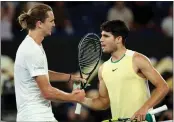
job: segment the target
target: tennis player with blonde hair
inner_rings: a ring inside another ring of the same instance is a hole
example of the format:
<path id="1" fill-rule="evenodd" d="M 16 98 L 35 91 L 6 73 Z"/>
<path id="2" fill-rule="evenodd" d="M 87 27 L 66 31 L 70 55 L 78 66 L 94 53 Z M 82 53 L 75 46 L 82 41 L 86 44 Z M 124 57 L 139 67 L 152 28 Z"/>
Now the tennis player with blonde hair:
<path id="1" fill-rule="evenodd" d="M 14 70 L 15 90 L 17 105 L 17 121 L 56 121 L 52 112 L 51 101 L 56 101 L 58 100 L 74 102 L 79 102 L 83 100 L 85 96 L 84 90 L 76 90 L 71 93 L 66 93 L 58 89 L 51 86 L 50 81 L 66 81 L 64 82 L 73 81 L 85 81 L 82 79 L 73 75 L 62 73 L 51 71 L 48 70 L 48 67 L 46 55 L 42 45 L 42 41 L 43 41 L 45 36 L 51 35 L 52 30 L 55 26 L 54 19 L 54 15 L 51 7 L 47 5 L 43 4 L 37 4 L 26 13 L 21 14 L 19 17 L 19 22 L 23 29 L 28 29 L 28 34 L 20 45 L 17 51 L 16 56 Z"/>

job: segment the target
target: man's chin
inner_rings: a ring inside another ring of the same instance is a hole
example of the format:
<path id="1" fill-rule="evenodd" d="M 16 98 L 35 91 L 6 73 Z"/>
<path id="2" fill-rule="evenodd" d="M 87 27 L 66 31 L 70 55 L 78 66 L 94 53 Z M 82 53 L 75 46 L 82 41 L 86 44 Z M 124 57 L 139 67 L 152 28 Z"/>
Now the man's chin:
<path id="1" fill-rule="evenodd" d="M 104 53 L 108 53 L 108 52 L 103 50 L 102 52 Z"/>
<path id="2" fill-rule="evenodd" d="M 104 53 L 110 54 L 111 52 L 106 50 L 102 50 L 103 54 Z"/>
<path id="3" fill-rule="evenodd" d="M 52 32 L 50 32 L 49 35 L 52 35 Z"/>
<path id="4" fill-rule="evenodd" d="M 51 33 L 48 33 L 44 36 L 51 36 L 52 33 L 50 32 Z"/>

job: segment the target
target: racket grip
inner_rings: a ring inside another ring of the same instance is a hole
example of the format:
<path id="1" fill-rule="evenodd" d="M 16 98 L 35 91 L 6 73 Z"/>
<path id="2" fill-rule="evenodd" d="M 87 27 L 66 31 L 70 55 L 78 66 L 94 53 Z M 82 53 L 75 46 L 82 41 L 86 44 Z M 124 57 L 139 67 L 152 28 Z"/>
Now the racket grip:
<path id="1" fill-rule="evenodd" d="M 150 111 L 148 112 L 153 115 L 166 110 L 168 109 L 166 105 L 164 105 L 162 106 L 157 108 Z"/>
<path id="2" fill-rule="evenodd" d="M 153 119 L 151 114 L 149 113 L 147 114 L 146 115 L 145 120 L 148 122 L 153 122 Z"/>
<path id="3" fill-rule="evenodd" d="M 75 114 L 80 114 L 81 112 L 81 106 L 82 108 L 81 104 L 77 103 L 76 105 Z"/>
<path id="4" fill-rule="evenodd" d="M 152 115 L 153 115 L 166 110 L 168 109 L 166 105 L 164 105 L 162 106 L 157 108 L 150 111 L 146 114 L 146 120 L 149 122 L 153 122 L 153 118 Z"/>
<path id="5" fill-rule="evenodd" d="M 75 110 L 75 114 L 80 114 L 81 112 L 81 104 L 77 103 L 76 106 Z M 73 89 L 80 89 L 81 88 L 81 84 L 79 83 L 74 83 L 73 85 Z"/>
<path id="6" fill-rule="evenodd" d="M 81 87 L 81 83 L 74 83 L 73 86 L 73 90 L 78 89 L 82 88 Z"/>

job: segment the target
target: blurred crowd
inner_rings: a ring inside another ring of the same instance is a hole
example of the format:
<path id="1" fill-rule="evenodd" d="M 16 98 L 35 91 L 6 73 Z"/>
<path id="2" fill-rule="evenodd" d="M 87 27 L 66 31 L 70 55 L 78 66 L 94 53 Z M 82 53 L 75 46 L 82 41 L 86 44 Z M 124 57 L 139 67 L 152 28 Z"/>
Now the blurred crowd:
<path id="1" fill-rule="evenodd" d="M 121 1 L 113 2 L 103 2 L 105 1 L 99 2 L 68 2 L 56 1 L 54 2 L 44 2 L 52 7 L 55 15 L 56 27 L 54 31 L 54 34 L 62 35 L 63 34 L 67 35 L 82 34 L 89 31 L 99 31 L 99 25 L 103 22 L 107 20 L 120 19 L 126 22 L 130 29 L 135 29 L 147 27 L 148 28 L 155 28 L 159 31 L 162 31 L 166 36 L 173 37 L 173 31 L 172 27 L 173 17 L 173 2 L 161 2 L 163 1 L 153 2 L 148 1 L 144 2 L 143 1 L 139 2 L 137 1 L 131 2 L 125 2 Z M 1 40 L 12 41 L 15 36 L 20 36 L 20 32 L 21 28 L 17 22 L 17 18 L 22 11 L 26 11 L 34 5 L 43 2 L 2 2 L 1 6 L 1 29 L 3 30 L 1 33 Z"/>
<path id="2" fill-rule="evenodd" d="M 148 1 L 144 2 L 143 1 L 125 2 L 121 1 L 113 2 L 104 2 L 106 1 L 98 2 L 94 1 L 88 2 L 68 2 L 56 1 L 54 2 L 43 2 L 49 5 L 53 8 L 56 26 L 51 37 L 49 36 L 47 40 L 56 40 L 60 39 L 69 41 L 69 45 L 74 48 L 78 42 L 70 42 L 75 38 L 79 38 L 88 32 L 94 32 L 100 34 L 100 24 L 107 20 L 115 20 L 117 19 L 125 21 L 125 22 L 132 32 L 130 35 L 130 40 L 135 40 L 135 42 L 130 43 L 131 41 L 127 44 L 129 47 L 146 54 L 150 59 L 153 65 L 159 72 L 167 82 L 171 90 L 161 103 L 155 107 L 158 107 L 164 104 L 168 105 L 169 110 L 158 114 L 156 116 L 157 121 L 172 120 L 173 118 L 173 53 L 171 44 L 173 43 L 173 2 L 165 2 L 161 1 L 153 2 Z M 34 5 L 42 2 L 5 2 L 1 2 L 1 48 L 2 46 L 1 64 L 1 119 L 5 121 L 14 121 L 16 117 L 16 104 L 14 90 L 13 67 L 15 58 L 15 54 L 18 46 L 26 35 L 26 31 L 22 30 L 17 21 L 17 17 L 24 11 L 26 11 Z M 81 116 L 74 115 L 75 103 L 64 103 L 60 102 L 58 103 L 52 103 L 53 108 L 53 112 L 57 120 L 61 121 L 76 122 L 74 121 L 83 122 L 98 122 L 111 116 L 110 109 L 103 111 L 94 111 L 84 107 Z M 98 96 L 97 87 L 98 89 L 97 82 L 93 82 L 92 86 L 87 91 L 87 96 L 94 97 Z M 72 84 L 58 83 L 53 82 L 52 85 L 66 91 L 71 92 L 72 88 Z M 58 65 L 54 62 L 61 62 L 53 57 L 49 66 L 56 69 L 61 63 Z M 47 41 L 47 44 L 52 43 L 44 50 L 50 54 L 48 49 L 53 48 L 54 42 L 50 41 Z M 75 73 L 77 68 L 67 70 L 63 68 L 59 70 Z M 69 55 L 73 56 L 77 53 L 68 46 L 71 54 Z M 72 61 L 71 65 L 77 65 L 72 56 Z M 66 42 L 60 41 L 61 46 L 64 45 L 68 45 Z M 64 61 L 65 57 L 58 56 L 59 60 Z M 97 73 L 92 80 L 97 81 Z M 102 59 L 101 63 L 107 59 L 107 56 Z M 153 86 L 150 85 L 151 92 L 153 92 Z M 66 53 L 62 47 L 61 49 L 62 53 Z M 161 40 L 155 40 L 157 36 Z M 144 45 L 144 48 L 138 45 Z M 57 67 L 53 66 L 57 65 Z"/>

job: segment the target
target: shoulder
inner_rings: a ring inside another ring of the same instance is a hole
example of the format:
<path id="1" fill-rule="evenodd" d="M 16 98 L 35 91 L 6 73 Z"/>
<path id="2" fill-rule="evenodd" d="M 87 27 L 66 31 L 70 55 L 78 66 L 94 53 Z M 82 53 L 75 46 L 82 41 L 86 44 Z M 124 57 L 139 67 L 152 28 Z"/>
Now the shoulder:
<path id="1" fill-rule="evenodd" d="M 145 60 L 146 61 L 150 61 L 148 57 L 141 53 L 135 52 L 133 56 L 133 60 L 137 61 L 141 61 Z"/>
<path id="2" fill-rule="evenodd" d="M 133 56 L 133 62 L 136 66 L 141 67 L 149 65 L 150 66 L 151 65 L 150 61 L 148 57 L 140 53 L 136 52 L 135 52 Z"/>
<path id="3" fill-rule="evenodd" d="M 100 67 L 101 67 L 102 70 L 103 68 L 104 67 L 110 64 L 111 62 L 111 56 L 108 60 L 104 61 Z"/>
<path id="4" fill-rule="evenodd" d="M 42 54 L 41 48 L 40 50 L 38 45 L 34 43 L 32 39 L 26 37 L 22 43 L 21 45 L 21 49 L 24 55 L 25 54 L 27 56 L 38 56 Z"/>
<path id="5" fill-rule="evenodd" d="M 100 65 L 98 72 L 101 73 L 102 73 L 104 67 L 108 61 L 108 60 L 104 62 Z"/>
<path id="6" fill-rule="evenodd" d="M 126 56 L 131 56 L 132 57 L 134 55 L 135 51 L 127 49 L 126 54 L 125 52 Z"/>
<path id="7" fill-rule="evenodd" d="M 99 71 L 102 71 L 103 69 L 104 63 L 99 67 Z"/>
<path id="8" fill-rule="evenodd" d="M 101 64 L 99 68 L 99 72 L 102 72 L 104 67 L 107 67 L 107 63 L 108 65 L 111 61 L 110 62 L 110 57 L 109 59 Z"/>

